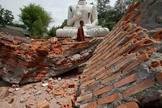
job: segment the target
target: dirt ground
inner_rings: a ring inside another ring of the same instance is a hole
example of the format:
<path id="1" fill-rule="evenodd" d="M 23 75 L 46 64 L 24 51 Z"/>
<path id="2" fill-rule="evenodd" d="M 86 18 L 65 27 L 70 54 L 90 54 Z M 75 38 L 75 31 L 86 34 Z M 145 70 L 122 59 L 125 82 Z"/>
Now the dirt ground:
<path id="1" fill-rule="evenodd" d="M 0 108 L 62 108 L 67 108 L 69 105 L 69 108 L 72 106 L 72 102 L 76 96 L 77 94 L 78 86 L 79 84 L 78 83 L 81 72 L 78 72 L 78 68 L 73 70 L 58 77 L 48 79 L 41 82 L 33 83 L 22 85 L 11 85 L 5 82 L 1 79 L 0 82 L 0 97 L 2 97 L 6 94 L 8 95 L 4 98 L 1 98 L 0 101 Z M 3 87 L 9 88 L 7 89 L 3 89 Z"/>

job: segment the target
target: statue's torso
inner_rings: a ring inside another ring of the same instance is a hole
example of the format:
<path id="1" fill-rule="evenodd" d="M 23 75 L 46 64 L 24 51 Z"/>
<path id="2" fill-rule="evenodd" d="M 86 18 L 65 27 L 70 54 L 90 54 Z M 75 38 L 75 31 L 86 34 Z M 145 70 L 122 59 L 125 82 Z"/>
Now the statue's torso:
<path id="1" fill-rule="evenodd" d="M 91 24 L 92 22 L 91 23 L 92 9 L 93 5 L 73 5 L 71 6 L 70 6 L 72 10 L 73 15 L 76 15 L 74 14 L 78 11 L 82 13 L 82 16 L 79 20 L 75 21 L 74 26 L 79 26 L 80 19 L 81 20 L 83 20 L 85 25 L 87 24 Z"/>

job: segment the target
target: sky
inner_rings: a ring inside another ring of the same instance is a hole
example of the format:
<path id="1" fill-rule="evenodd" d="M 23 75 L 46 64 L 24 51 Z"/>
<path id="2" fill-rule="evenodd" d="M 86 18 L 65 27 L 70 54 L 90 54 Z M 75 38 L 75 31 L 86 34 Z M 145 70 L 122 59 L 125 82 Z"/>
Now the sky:
<path id="1" fill-rule="evenodd" d="M 61 25 L 64 20 L 67 19 L 68 10 L 68 6 L 71 5 L 77 4 L 78 0 L 47 0 L 49 1 L 45 0 L 0 0 L 0 6 L 1 4 L 3 8 L 6 9 L 10 10 L 14 16 L 14 21 L 19 21 L 19 19 L 18 15 L 21 13 L 20 8 L 23 8 L 23 6 L 26 6 L 30 4 L 31 3 L 36 3 L 34 4 L 39 5 L 44 8 L 47 12 L 51 13 L 52 17 L 54 21 L 54 22 L 50 24 L 50 27 L 54 26 L 58 26 Z M 95 0 L 86 0 L 88 4 L 92 3 L 92 1 L 95 5 L 96 4 Z M 113 6 L 116 0 L 110 0 L 110 5 Z"/>

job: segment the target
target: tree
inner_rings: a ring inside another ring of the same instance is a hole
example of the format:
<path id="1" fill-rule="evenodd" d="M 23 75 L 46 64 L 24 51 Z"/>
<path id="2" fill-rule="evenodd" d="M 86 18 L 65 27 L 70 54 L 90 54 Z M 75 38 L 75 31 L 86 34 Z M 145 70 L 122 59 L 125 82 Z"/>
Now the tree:
<path id="1" fill-rule="evenodd" d="M 24 8 L 20 8 L 21 12 L 20 16 L 19 14 L 20 19 L 24 24 L 25 25 L 27 26 L 33 38 L 41 38 L 44 32 L 45 34 L 47 31 L 48 24 L 49 25 L 52 21 L 52 19 L 51 14 L 45 11 L 44 8 L 43 8 L 39 5 L 31 4 L 31 3 L 27 6 L 22 7 Z"/>
<path id="2" fill-rule="evenodd" d="M 125 12 L 129 7 L 131 5 L 138 1 L 139 0 L 117 0 L 115 4 L 115 7 L 114 8 L 117 13 L 118 20 L 123 16 Z"/>
<path id="3" fill-rule="evenodd" d="M 105 26 L 104 23 L 108 21 L 107 15 L 108 17 L 107 11 L 111 9 L 110 5 L 109 4 L 110 0 L 97 0 L 97 8 L 98 14 L 99 24 L 103 26 Z"/>
<path id="4" fill-rule="evenodd" d="M 60 28 L 62 28 L 66 26 L 67 26 L 67 19 L 65 19 L 61 25 Z"/>
<path id="5" fill-rule="evenodd" d="M 67 26 L 67 19 L 66 19 L 62 22 L 61 26 L 56 26 L 58 27 L 53 26 L 48 32 L 48 35 L 53 37 L 57 35 L 56 34 L 57 29 L 62 28 L 66 26 Z"/>
<path id="6" fill-rule="evenodd" d="M 12 24 L 14 17 L 11 11 L 3 8 L 2 7 L 0 4 L 0 24 L 3 26 L 8 25 L 12 25 Z"/>

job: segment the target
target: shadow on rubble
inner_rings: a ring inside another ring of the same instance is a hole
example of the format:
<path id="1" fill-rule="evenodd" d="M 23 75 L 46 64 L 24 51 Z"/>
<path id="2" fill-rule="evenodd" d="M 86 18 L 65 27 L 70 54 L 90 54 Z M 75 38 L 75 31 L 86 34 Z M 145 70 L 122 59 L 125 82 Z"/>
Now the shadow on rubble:
<path id="1" fill-rule="evenodd" d="M 11 87 L 11 83 L 10 85 L 7 81 L 6 83 L 1 77 L 0 79 L 0 87 Z"/>
<path id="2" fill-rule="evenodd" d="M 140 107 L 141 108 L 162 108 L 162 95 L 160 94 L 156 94 L 158 95 L 150 96 L 146 97 L 139 100 L 138 103 Z"/>

